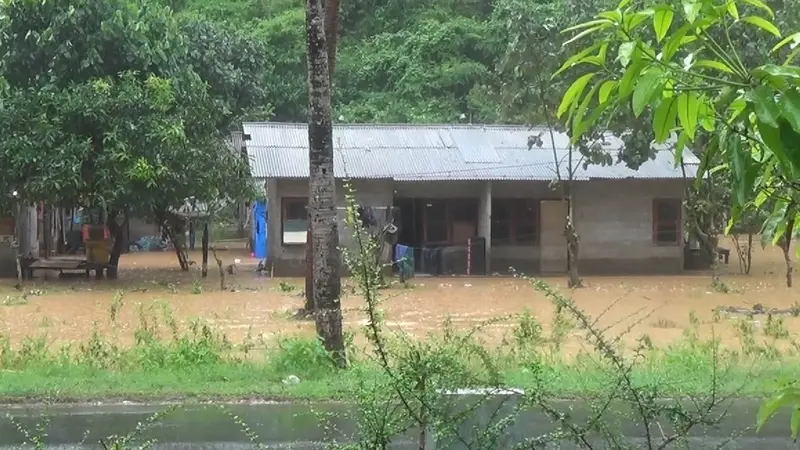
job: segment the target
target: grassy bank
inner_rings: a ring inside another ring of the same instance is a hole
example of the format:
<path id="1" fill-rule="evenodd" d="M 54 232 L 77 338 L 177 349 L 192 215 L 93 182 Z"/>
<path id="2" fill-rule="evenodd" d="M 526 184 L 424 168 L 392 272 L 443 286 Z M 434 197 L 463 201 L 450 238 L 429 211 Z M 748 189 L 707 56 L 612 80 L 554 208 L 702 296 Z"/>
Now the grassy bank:
<path id="1" fill-rule="evenodd" d="M 380 374 L 380 370 L 376 365 L 360 364 L 344 372 L 321 374 L 304 378 L 300 372 L 298 384 L 285 383 L 281 373 L 264 364 L 244 362 L 223 362 L 195 367 L 165 367 L 146 370 L 123 371 L 111 369 L 101 369 L 79 364 L 59 364 L 31 366 L 3 372 L 0 387 L 0 402 L 8 403 L 41 401 L 72 402 L 99 400 L 201 400 L 218 399 L 317 400 L 336 400 L 347 399 L 361 377 L 372 377 Z M 746 367 L 735 366 L 727 369 L 720 390 L 730 395 L 749 396 L 761 396 L 773 393 L 782 381 L 796 375 L 800 370 L 800 360 L 784 361 Z M 660 385 L 664 396 L 678 396 L 686 394 L 701 394 L 709 391 L 710 381 L 709 367 L 676 363 L 652 365 L 633 370 L 634 379 L 643 385 Z M 579 397 L 600 392 L 607 386 L 609 374 L 601 368 L 552 363 L 544 366 L 547 390 L 554 396 L 567 397 Z M 507 369 L 503 374 L 509 386 L 530 388 L 530 372 L 523 367 Z"/>
<path id="2" fill-rule="evenodd" d="M 334 368 L 330 358 L 316 341 L 290 337 L 269 343 L 252 341 L 234 344 L 208 324 L 194 322 L 182 329 L 168 316 L 160 321 L 153 317 L 142 317 L 133 346 L 118 345 L 113 337 L 94 332 L 87 342 L 66 346 L 55 346 L 43 338 L 30 338 L 15 347 L 5 341 L 0 348 L 1 381 L 0 402 L 113 400 L 234 399 L 330 400 L 349 399 L 364 382 L 385 379 L 387 375 L 371 352 L 350 348 L 351 367 L 343 372 Z M 444 387 L 508 386 L 543 391 L 554 397 L 590 396 L 604 391 L 620 377 L 621 369 L 600 356 L 603 350 L 590 342 L 587 351 L 567 360 L 559 356 L 565 340 L 576 336 L 574 324 L 561 317 L 548 336 L 529 314 L 516 317 L 507 342 L 499 348 L 483 346 L 475 335 L 448 329 L 424 343 L 411 343 L 406 338 L 394 337 L 390 344 L 399 371 L 410 350 L 428 352 L 430 361 L 440 361 L 431 370 L 457 374 L 440 378 Z M 734 396 L 759 396 L 768 394 L 800 371 L 800 357 L 792 351 L 778 350 L 777 337 L 773 346 L 755 338 L 756 330 L 741 326 L 739 347 L 722 349 L 718 342 L 699 339 L 692 329 L 685 330 L 683 339 L 667 348 L 653 348 L 644 337 L 639 348 L 620 351 L 634 384 L 657 388 L 660 397 L 707 393 L 713 388 Z"/>

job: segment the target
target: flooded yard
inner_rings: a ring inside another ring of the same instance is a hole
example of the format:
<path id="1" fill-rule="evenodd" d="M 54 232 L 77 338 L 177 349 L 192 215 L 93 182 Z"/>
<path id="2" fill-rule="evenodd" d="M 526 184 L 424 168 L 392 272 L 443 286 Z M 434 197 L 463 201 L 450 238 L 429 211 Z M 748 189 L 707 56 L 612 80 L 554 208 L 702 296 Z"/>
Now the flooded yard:
<path id="1" fill-rule="evenodd" d="M 122 343 L 131 342 L 144 316 L 158 316 L 167 334 L 170 319 L 185 327 L 195 318 L 211 322 L 236 343 L 254 339 L 270 340 L 278 336 L 315 333 L 313 322 L 295 320 L 292 315 L 303 303 L 301 279 L 274 279 L 254 273 L 255 261 L 242 251 L 232 249 L 219 252 L 226 264 L 241 259 L 237 273 L 227 277 L 228 290 L 220 291 L 218 269 L 211 257 L 208 279 L 200 279 L 199 252 L 189 258 L 197 262 L 189 272 L 180 272 L 174 254 L 169 252 L 135 253 L 122 256 L 120 280 L 59 279 L 52 275 L 26 284 L 22 290 L 16 289 L 13 280 L 4 281 L 0 289 L 0 332 L 16 344 L 27 337 L 42 336 L 59 343 L 86 342 L 95 326 L 102 333 L 113 333 Z M 646 334 L 655 345 L 665 345 L 680 339 L 689 327 L 706 337 L 715 335 L 730 343 L 738 342 L 737 331 L 744 316 L 737 314 L 735 319 L 712 311 L 720 306 L 791 308 L 798 300 L 796 289 L 785 288 L 783 258 L 777 247 L 755 251 L 752 274 L 739 275 L 734 251 L 729 266 L 722 269 L 722 280 L 729 289 L 728 294 L 712 288 L 710 274 L 640 277 L 586 277 L 587 287 L 574 292 L 573 297 L 578 306 L 613 332 L 627 332 L 625 340 L 630 345 Z M 387 325 L 420 337 L 441 331 L 443 322 L 449 318 L 455 327 L 467 328 L 496 317 L 530 311 L 548 330 L 553 318 L 552 304 L 524 280 L 496 276 L 480 277 L 415 278 L 409 287 L 398 287 L 382 291 Z M 347 280 L 343 303 L 346 329 L 356 333 L 357 342 L 363 342 L 360 331 L 365 322 L 363 299 L 352 293 L 352 280 Z M 781 343 L 791 345 L 800 332 L 800 319 L 788 314 L 782 318 Z M 514 322 L 493 323 L 482 333 L 488 343 L 499 343 L 508 337 Z M 562 277 L 545 280 L 566 292 L 566 283 Z M 757 329 L 766 325 L 767 316 L 752 317 L 752 324 Z M 581 349 L 581 340 L 577 335 L 567 347 L 567 352 Z M 771 339 L 766 333 L 756 333 L 761 339 Z"/>

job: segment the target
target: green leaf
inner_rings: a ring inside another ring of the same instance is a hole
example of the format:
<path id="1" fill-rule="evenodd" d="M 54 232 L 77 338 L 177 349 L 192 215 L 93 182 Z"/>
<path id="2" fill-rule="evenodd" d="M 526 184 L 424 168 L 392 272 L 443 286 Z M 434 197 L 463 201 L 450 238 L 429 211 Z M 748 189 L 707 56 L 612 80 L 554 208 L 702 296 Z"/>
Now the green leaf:
<path id="1" fill-rule="evenodd" d="M 621 21 L 622 17 L 622 12 L 619 10 L 615 10 L 613 11 L 604 11 L 597 14 L 597 17 L 604 18 L 612 21 L 617 23 Z"/>
<path id="2" fill-rule="evenodd" d="M 748 104 L 743 97 L 739 97 L 729 104 L 728 110 L 730 114 L 727 122 L 730 124 L 738 120 L 742 115 L 747 108 Z"/>
<path id="3" fill-rule="evenodd" d="M 741 18 L 741 21 L 755 26 L 781 39 L 781 34 L 779 29 L 775 25 L 769 21 L 761 17 L 755 16 L 748 16 Z"/>
<path id="4" fill-rule="evenodd" d="M 626 14 L 623 19 L 623 25 L 624 29 L 628 34 L 654 14 L 653 10 L 645 10 L 630 14 Z"/>
<path id="5" fill-rule="evenodd" d="M 588 108 L 595 96 L 597 92 L 601 85 L 600 83 L 595 83 L 595 84 L 584 98 L 580 105 L 577 109 L 573 118 L 572 117 L 573 123 L 581 124 Z"/>
<path id="6" fill-rule="evenodd" d="M 604 65 L 606 60 L 609 43 L 607 42 L 603 42 L 600 46 L 598 53 L 597 58 L 599 58 L 601 62 L 600 65 Z"/>
<path id="7" fill-rule="evenodd" d="M 562 47 L 565 47 L 573 43 L 590 34 L 603 29 L 611 27 L 611 23 L 607 21 L 608 23 L 590 28 L 583 31 L 574 36 L 562 44 Z"/>
<path id="8" fill-rule="evenodd" d="M 559 118 L 570 109 L 570 107 L 580 99 L 581 95 L 589 82 L 596 73 L 589 73 L 591 74 L 586 74 L 580 77 L 568 88 L 563 97 L 558 109 L 557 114 Z"/>
<path id="9" fill-rule="evenodd" d="M 658 143 L 664 143 L 669 137 L 672 130 L 675 126 L 678 112 L 678 102 L 676 98 L 667 98 L 669 99 L 664 99 L 654 113 L 653 128 L 654 126 L 655 140 Z"/>
<path id="10" fill-rule="evenodd" d="M 784 62 L 784 66 L 787 66 L 793 63 L 794 61 L 800 53 L 800 47 L 798 47 L 793 50 L 790 53 L 787 57 Z"/>
<path id="11" fill-rule="evenodd" d="M 698 115 L 698 122 L 702 128 L 709 132 L 715 131 L 716 120 L 715 113 L 714 109 L 706 102 L 701 102 Z"/>
<path id="12" fill-rule="evenodd" d="M 628 6 L 631 2 L 633 0 L 622 0 L 619 4 L 617 9 L 621 10 Z"/>
<path id="13" fill-rule="evenodd" d="M 770 188 L 766 188 L 768 189 L 761 190 L 756 197 L 753 204 L 756 208 L 761 208 L 771 196 L 774 189 Z"/>
<path id="14" fill-rule="evenodd" d="M 655 11 L 654 18 L 654 28 L 657 40 L 659 43 L 667 34 L 674 18 L 674 12 L 667 6 L 661 6 Z"/>
<path id="15" fill-rule="evenodd" d="M 638 117 L 644 110 L 647 105 L 651 102 L 657 91 L 660 92 L 663 88 L 663 82 L 660 80 L 663 74 L 660 70 L 652 69 L 643 74 L 636 84 L 632 99 L 632 107 L 634 114 Z"/>
<path id="16" fill-rule="evenodd" d="M 795 395 L 794 396 L 790 390 L 785 390 L 774 397 L 764 402 L 758 411 L 756 420 L 757 428 L 758 432 L 770 418 L 781 409 L 798 401 Z M 780 217 L 785 216 L 785 211 L 779 214 Z"/>
<path id="17" fill-rule="evenodd" d="M 774 99 L 774 91 L 767 86 L 761 85 L 747 94 L 746 99 L 752 103 L 758 120 L 771 127 L 777 128 L 778 125 L 777 120 L 780 115 L 780 110 Z"/>
<path id="18" fill-rule="evenodd" d="M 736 20 L 738 20 L 740 16 L 739 15 L 738 7 L 737 6 L 735 0 L 729 0 L 727 7 L 727 12 Z"/>
<path id="19" fill-rule="evenodd" d="M 573 55 L 566 60 L 562 65 L 550 78 L 553 79 L 565 71 L 571 68 L 576 65 L 580 64 L 584 58 L 588 56 L 602 45 L 601 43 L 597 43 Z"/>
<path id="20" fill-rule="evenodd" d="M 635 81 L 645 66 L 645 64 L 641 62 L 635 62 L 629 66 L 620 81 L 619 88 L 619 95 L 620 99 L 625 99 L 630 96 L 636 86 Z"/>
<path id="21" fill-rule="evenodd" d="M 561 31 L 563 33 L 568 33 L 586 28 L 590 28 L 596 27 L 599 25 L 611 25 L 612 23 L 609 19 L 595 19 L 572 26 L 566 28 Z"/>
<path id="22" fill-rule="evenodd" d="M 759 120 L 757 123 L 757 128 L 762 141 L 775 156 L 785 172 L 790 172 L 791 168 L 785 147 L 784 146 L 780 136 L 780 131 L 777 126 L 775 127 L 771 126 L 764 122 Z"/>
<path id="23" fill-rule="evenodd" d="M 696 20 L 699 13 L 702 5 L 699 1 L 695 0 L 683 0 L 682 2 L 684 13 L 688 22 L 692 23 Z"/>
<path id="24" fill-rule="evenodd" d="M 752 72 L 754 77 L 759 80 L 766 80 L 776 88 L 780 90 L 785 88 L 788 83 L 796 84 L 800 84 L 800 68 L 792 66 L 769 64 L 768 64 L 755 68 Z"/>
<path id="25" fill-rule="evenodd" d="M 592 110 L 587 119 L 578 123 L 573 121 L 573 135 L 570 143 L 575 144 L 579 142 L 583 134 L 599 119 L 610 104 L 610 100 L 600 104 Z"/>
<path id="26" fill-rule="evenodd" d="M 800 409 L 795 408 L 791 416 L 790 425 L 791 436 L 794 441 L 797 441 L 798 435 L 800 432 Z"/>
<path id="27" fill-rule="evenodd" d="M 681 46 L 697 38 L 693 36 L 686 36 L 692 26 L 691 24 L 685 24 L 676 30 L 667 40 L 662 49 L 663 57 L 664 61 L 669 61 L 677 52 Z M 688 41 L 685 39 L 691 39 Z"/>
<path id="28" fill-rule="evenodd" d="M 762 246 L 766 246 L 778 241 L 785 230 L 785 226 L 784 219 L 786 215 L 787 207 L 787 201 L 780 199 L 775 202 L 775 205 L 767 218 L 763 223 L 760 233 Z M 779 397 L 786 397 L 783 393 L 765 402 L 761 407 L 757 415 L 757 431 L 766 423 L 766 421 L 785 405 L 779 405 L 776 407 L 770 404 L 778 400 Z M 783 222 L 783 228 L 780 227 Z"/>
<path id="29" fill-rule="evenodd" d="M 697 126 L 699 110 L 699 100 L 697 94 L 694 92 L 684 92 L 678 96 L 678 117 L 690 141 L 694 141 Z"/>
<path id="30" fill-rule="evenodd" d="M 788 174 L 800 173 L 800 134 L 797 133 L 786 119 L 782 118 L 778 122 L 778 130 L 781 141 L 786 152 L 786 157 L 791 165 Z"/>
<path id="31" fill-rule="evenodd" d="M 761 9 L 765 11 L 769 14 L 771 18 L 775 18 L 775 15 L 773 10 L 762 1 L 760 0 L 744 0 L 744 2 L 751 5 Z"/>
<path id="32" fill-rule="evenodd" d="M 728 136 L 724 139 L 719 139 L 724 142 L 726 152 L 731 159 L 735 182 L 735 189 L 736 201 L 738 205 L 743 205 L 747 199 L 747 195 L 750 191 L 751 187 L 748 182 L 748 178 L 746 175 L 748 168 L 748 160 L 752 160 L 749 155 L 744 153 L 741 147 L 741 142 L 738 136 Z"/>
<path id="33" fill-rule="evenodd" d="M 631 60 L 633 53 L 636 48 L 636 41 L 631 41 L 620 44 L 618 51 L 617 59 L 621 64 L 623 68 L 627 67 Z"/>
<path id="34" fill-rule="evenodd" d="M 788 44 L 790 44 L 790 48 L 794 49 L 796 47 L 800 44 L 800 32 L 796 32 L 786 37 L 777 44 L 771 49 L 771 53 L 777 51 Z"/>
<path id="35" fill-rule="evenodd" d="M 728 65 L 719 61 L 711 60 L 698 60 L 694 62 L 693 67 L 708 68 L 732 74 L 735 72 Z"/>
<path id="36" fill-rule="evenodd" d="M 782 115 L 788 122 L 791 125 L 795 132 L 800 133 L 800 93 L 795 89 L 789 89 L 783 93 L 783 98 L 781 99 L 780 106 Z"/>
<path id="37" fill-rule="evenodd" d="M 603 83 L 599 89 L 598 94 L 599 103 L 603 103 L 607 101 L 609 97 L 613 90 L 617 87 L 618 83 L 617 81 L 609 80 Z"/>

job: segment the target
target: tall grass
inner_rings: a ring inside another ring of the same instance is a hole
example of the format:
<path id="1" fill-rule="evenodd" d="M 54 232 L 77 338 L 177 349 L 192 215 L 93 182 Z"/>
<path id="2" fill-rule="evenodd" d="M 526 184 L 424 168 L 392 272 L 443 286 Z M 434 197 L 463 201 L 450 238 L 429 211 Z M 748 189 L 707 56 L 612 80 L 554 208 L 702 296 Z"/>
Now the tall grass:
<path id="1" fill-rule="evenodd" d="M 44 335 L 30 336 L 13 345 L 7 336 L 0 336 L 0 367 L 4 382 L 0 384 L 0 398 L 10 401 L 47 398 L 56 401 L 110 396 L 141 398 L 208 396 L 212 397 L 245 396 L 328 399 L 348 398 L 350 390 L 366 379 L 385 376 L 372 345 L 363 350 L 350 345 L 351 369 L 340 371 L 316 339 L 287 336 L 267 341 L 250 333 L 236 344 L 211 323 L 198 319 L 179 325 L 167 304 L 125 305 L 123 293 L 117 293 L 109 306 L 107 323 L 95 323 L 85 342 L 59 345 Z M 562 354 L 563 343 L 581 332 L 565 314 L 556 314 L 551 324 L 541 324 L 529 310 L 518 315 L 493 320 L 512 324 L 501 346 L 484 344 L 482 330 L 459 330 L 446 321 L 438 332 L 420 340 L 398 333 L 386 335 L 386 344 L 405 366 L 417 351 L 435 352 L 440 363 L 461 374 L 458 382 L 478 384 L 501 384 L 525 387 L 531 384 L 530 369 L 534 363 L 550 390 L 562 396 L 586 395 L 602 388 L 609 370 L 593 346 L 567 359 Z M 654 347 L 647 336 L 641 337 L 640 357 L 632 368 L 633 377 L 665 381 L 665 389 L 677 392 L 702 392 L 712 354 L 727 373 L 722 389 L 750 394 L 767 393 L 785 377 L 800 368 L 797 345 L 772 345 L 763 336 L 774 336 L 773 342 L 787 341 L 783 329 L 774 324 L 762 332 L 743 319 L 737 329 L 740 345 L 723 349 L 715 339 L 701 340 L 692 321 L 681 340 L 667 347 Z M 138 319 L 132 344 L 123 345 L 117 331 L 121 308 L 135 308 Z"/>

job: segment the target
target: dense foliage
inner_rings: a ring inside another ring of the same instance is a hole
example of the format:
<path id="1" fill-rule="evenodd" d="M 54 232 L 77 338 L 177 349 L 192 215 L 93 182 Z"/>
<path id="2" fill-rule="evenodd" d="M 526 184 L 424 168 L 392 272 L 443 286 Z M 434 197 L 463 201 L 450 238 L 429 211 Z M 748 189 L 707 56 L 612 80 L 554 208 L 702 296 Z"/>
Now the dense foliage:
<path id="1" fill-rule="evenodd" d="M 593 10 L 574 0 L 540 4 L 515 0 L 479 1 L 434 0 L 356 0 L 342 3 L 339 47 L 335 80 L 335 117 L 350 122 L 491 122 L 518 121 L 519 115 L 506 110 L 499 94 L 506 83 L 515 78 L 502 67 L 513 34 L 519 31 L 509 25 L 510 14 L 548 14 L 557 25 L 566 23 L 577 12 Z M 237 24 L 263 38 L 271 78 L 269 97 L 276 120 L 305 122 L 305 18 L 303 0 L 225 0 L 221 1 L 185 0 L 176 5 L 183 11 L 197 12 L 213 19 Z M 557 27 L 551 27 L 552 34 L 557 34 Z"/>
<path id="2" fill-rule="evenodd" d="M 244 196 L 247 191 L 241 158 L 224 146 L 225 135 L 243 115 L 261 110 L 265 103 L 265 69 L 255 40 L 251 46 L 242 34 L 198 17 L 176 17 L 169 8 L 155 2 L 118 0 L 55 2 L 12 1 L 6 2 L 0 29 L 3 38 L 0 47 L 3 57 L 0 72 L 4 85 L 0 97 L 0 121 L 5 133 L 0 145 L 0 181 L 5 192 L 17 191 L 23 199 L 67 206 L 104 206 L 110 211 L 138 211 L 147 213 L 181 205 L 187 196 L 206 201 Z"/>

